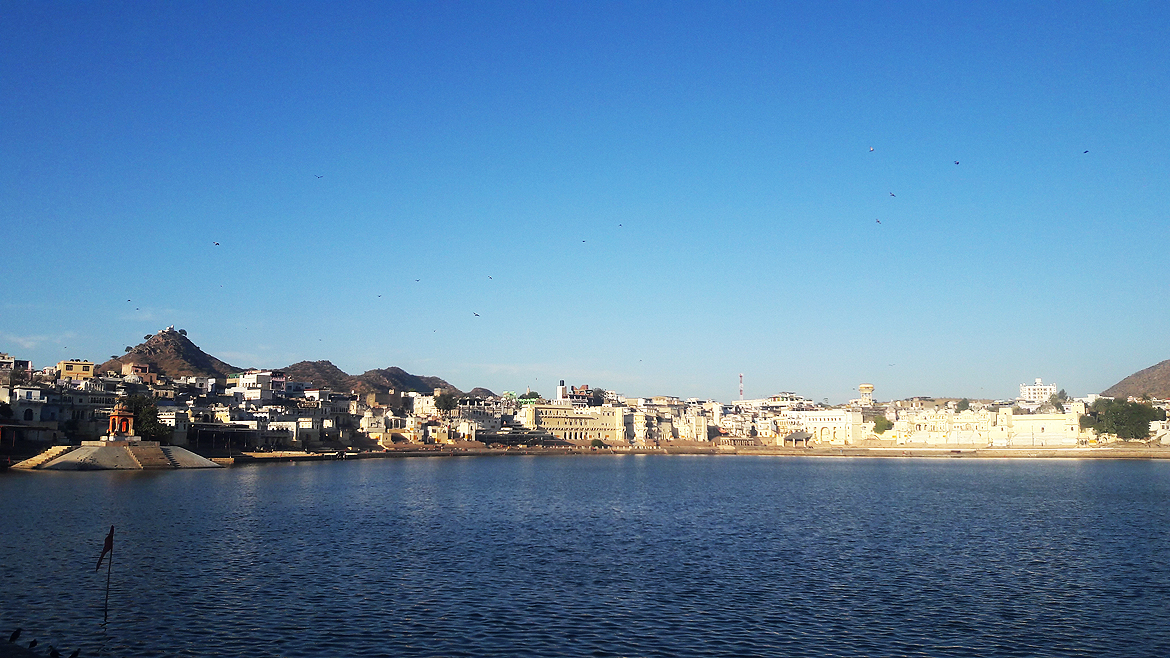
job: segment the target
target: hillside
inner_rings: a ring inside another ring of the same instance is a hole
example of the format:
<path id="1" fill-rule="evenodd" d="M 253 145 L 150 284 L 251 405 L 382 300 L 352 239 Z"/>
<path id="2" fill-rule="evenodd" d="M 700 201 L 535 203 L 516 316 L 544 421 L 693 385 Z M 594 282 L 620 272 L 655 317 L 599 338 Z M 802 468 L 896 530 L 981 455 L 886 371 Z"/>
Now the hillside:
<path id="1" fill-rule="evenodd" d="M 204 352 L 184 335 L 169 327 L 159 332 L 121 356 L 117 357 L 99 365 L 96 369 L 98 373 L 104 373 L 111 370 L 120 373 L 123 363 L 149 364 L 153 371 L 170 378 L 189 376 L 199 376 L 225 378 L 229 373 L 238 372 L 244 369 L 224 362 Z"/>
<path id="2" fill-rule="evenodd" d="M 338 392 L 356 391 L 360 393 L 383 392 L 389 389 L 400 391 L 413 391 L 430 393 L 436 388 L 462 396 L 461 391 L 439 377 L 413 375 L 397 367 L 370 370 L 358 375 L 349 375 L 327 360 L 310 362 L 304 360 L 281 369 L 291 381 L 312 381 L 317 386 L 322 387 L 327 386 Z M 492 395 L 491 391 L 478 387 L 472 393 L 477 397 L 486 397 Z"/>
<path id="3" fill-rule="evenodd" d="M 1130 375 L 1102 393 L 1103 396 L 1125 398 L 1123 397 L 1149 395 L 1161 399 L 1170 398 L 1170 359 Z"/>

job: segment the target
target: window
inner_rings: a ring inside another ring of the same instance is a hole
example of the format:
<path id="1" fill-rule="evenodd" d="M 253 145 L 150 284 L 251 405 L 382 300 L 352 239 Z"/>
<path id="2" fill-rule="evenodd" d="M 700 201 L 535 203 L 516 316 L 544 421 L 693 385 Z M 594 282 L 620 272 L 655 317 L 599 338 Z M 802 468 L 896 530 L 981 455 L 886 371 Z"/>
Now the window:
<path id="1" fill-rule="evenodd" d="M 73 365 L 71 364 L 66 364 L 66 371 L 72 371 L 73 369 Z"/>
<path id="2" fill-rule="evenodd" d="M 33 419 L 33 413 L 32 409 L 26 409 L 23 416 L 25 421 L 32 421 Z"/>

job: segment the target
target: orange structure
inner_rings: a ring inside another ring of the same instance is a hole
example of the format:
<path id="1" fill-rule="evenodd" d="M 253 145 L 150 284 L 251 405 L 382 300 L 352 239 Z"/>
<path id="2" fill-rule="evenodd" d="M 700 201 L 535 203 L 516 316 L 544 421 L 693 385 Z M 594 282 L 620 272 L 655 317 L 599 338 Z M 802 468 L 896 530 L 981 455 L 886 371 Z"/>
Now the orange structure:
<path id="1" fill-rule="evenodd" d="M 110 416 L 109 421 L 109 429 L 108 433 L 110 437 L 121 436 L 134 436 L 133 427 L 134 419 L 133 414 L 127 407 L 124 401 L 119 401 Z"/>

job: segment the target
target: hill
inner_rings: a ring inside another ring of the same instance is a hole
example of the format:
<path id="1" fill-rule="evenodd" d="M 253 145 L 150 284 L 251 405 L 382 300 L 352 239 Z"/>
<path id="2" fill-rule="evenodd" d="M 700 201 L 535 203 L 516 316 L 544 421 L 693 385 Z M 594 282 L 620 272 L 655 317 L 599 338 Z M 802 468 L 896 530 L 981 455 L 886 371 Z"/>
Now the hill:
<path id="1" fill-rule="evenodd" d="M 132 348 L 124 354 L 99 365 L 96 370 L 100 374 L 111 370 L 120 373 L 123 363 L 149 364 L 153 371 L 170 378 L 193 376 L 224 378 L 230 373 L 240 371 L 244 369 L 224 362 L 204 352 L 183 334 L 171 328 L 167 328 L 150 337 L 144 342 Z"/>
<path id="2" fill-rule="evenodd" d="M 1148 395 L 1161 399 L 1170 398 L 1170 359 L 1130 375 L 1102 393 L 1104 396 L 1121 398 Z"/>
<path id="3" fill-rule="evenodd" d="M 413 375 L 398 367 L 370 370 L 358 375 L 349 375 L 326 359 L 318 361 L 302 361 L 281 369 L 291 381 L 311 381 L 317 386 L 327 386 L 335 391 L 344 392 L 352 390 L 359 393 L 384 392 L 389 389 L 400 391 L 432 392 L 436 388 L 458 395 L 464 395 L 460 390 L 439 377 Z M 470 393 L 476 397 L 488 397 L 493 395 L 489 389 L 477 388 Z"/>

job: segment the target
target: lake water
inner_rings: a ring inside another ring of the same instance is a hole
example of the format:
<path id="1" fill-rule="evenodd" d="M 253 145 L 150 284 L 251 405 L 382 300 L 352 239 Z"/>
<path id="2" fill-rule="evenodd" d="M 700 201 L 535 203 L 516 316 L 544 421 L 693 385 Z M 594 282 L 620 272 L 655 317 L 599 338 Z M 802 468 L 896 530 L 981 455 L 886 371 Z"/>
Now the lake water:
<path id="1" fill-rule="evenodd" d="M 0 476 L 0 634 L 22 625 L 24 637 L 89 655 L 414 656 L 1170 656 L 1170 463 L 1151 461 L 790 458 L 781 457 L 581 456 L 424 458 L 251 466 L 211 471 L 11 473 Z M 106 570 L 93 571 L 108 526 L 117 526 L 108 625 L 101 625 Z"/>

